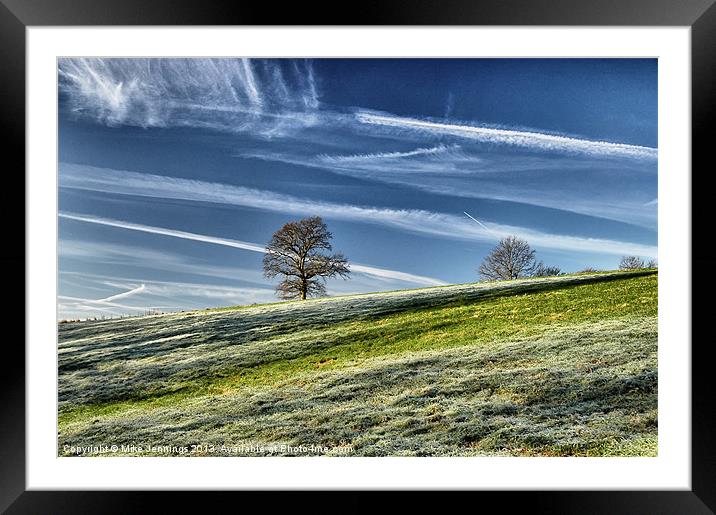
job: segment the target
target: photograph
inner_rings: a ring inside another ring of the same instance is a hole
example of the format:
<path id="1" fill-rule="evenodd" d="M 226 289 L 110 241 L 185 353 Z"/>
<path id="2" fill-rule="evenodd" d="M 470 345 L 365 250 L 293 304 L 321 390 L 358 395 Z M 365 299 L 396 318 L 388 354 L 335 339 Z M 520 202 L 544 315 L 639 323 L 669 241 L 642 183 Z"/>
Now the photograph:
<path id="1" fill-rule="evenodd" d="M 655 58 L 286 57 L 57 57 L 57 455 L 63 457 L 658 457 L 658 357 L 659 59 Z"/>

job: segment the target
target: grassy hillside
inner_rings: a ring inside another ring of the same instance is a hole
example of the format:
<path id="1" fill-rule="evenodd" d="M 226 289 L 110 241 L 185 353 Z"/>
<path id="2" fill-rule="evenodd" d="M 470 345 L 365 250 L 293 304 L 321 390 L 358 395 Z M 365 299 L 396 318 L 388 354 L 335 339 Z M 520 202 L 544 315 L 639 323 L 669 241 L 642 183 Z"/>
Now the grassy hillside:
<path id="1" fill-rule="evenodd" d="M 71 323 L 59 325 L 59 454 L 73 454 L 62 446 L 113 445 L 174 446 L 149 452 L 121 451 L 117 455 L 185 454 L 183 447 L 214 445 L 191 454 L 226 455 L 303 454 L 307 452 L 269 446 L 282 444 L 326 447 L 307 454 L 339 454 L 351 445 L 350 455 L 656 455 L 657 424 L 657 276 L 655 272 L 612 273 L 462 285 L 97 322 Z M 236 446 L 254 446 L 247 452 Z"/>

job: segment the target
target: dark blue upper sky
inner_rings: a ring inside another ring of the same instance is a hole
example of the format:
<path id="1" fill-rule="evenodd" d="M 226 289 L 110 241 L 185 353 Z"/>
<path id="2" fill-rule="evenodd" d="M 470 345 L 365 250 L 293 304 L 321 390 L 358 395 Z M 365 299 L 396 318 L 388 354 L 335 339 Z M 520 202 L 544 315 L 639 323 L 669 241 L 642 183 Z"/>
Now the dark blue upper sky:
<path id="1" fill-rule="evenodd" d="M 615 268 L 622 254 L 657 257 L 657 60 L 649 59 L 325 59 L 314 60 L 164 59 L 64 59 L 59 64 L 60 304 L 60 318 L 140 312 L 148 308 L 181 309 L 274 300 L 273 283 L 261 277 L 261 247 L 285 221 L 321 214 L 334 234 L 334 248 L 345 253 L 354 265 L 351 280 L 328 282 L 329 294 L 383 290 L 476 280 L 479 263 L 502 235 L 515 234 L 528 240 L 543 261 L 571 272 L 586 267 Z"/>

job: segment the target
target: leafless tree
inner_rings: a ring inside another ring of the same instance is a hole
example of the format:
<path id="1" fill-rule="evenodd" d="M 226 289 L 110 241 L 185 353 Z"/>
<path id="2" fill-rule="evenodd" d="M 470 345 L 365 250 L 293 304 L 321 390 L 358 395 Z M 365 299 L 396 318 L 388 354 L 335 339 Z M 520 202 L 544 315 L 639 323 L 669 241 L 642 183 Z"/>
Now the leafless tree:
<path id="1" fill-rule="evenodd" d="M 535 260 L 535 252 L 526 241 L 513 236 L 509 236 L 501 239 L 498 244 L 484 260 L 479 268 L 479 273 L 481 277 L 490 280 L 508 280 L 531 276 L 533 275 L 538 265 Z"/>
<path id="2" fill-rule="evenodd" d="M 657 260 L 653 259 L 650 259 L 646 264 L 646 268 L 658 268 L 658 264 Z"/>
<path id="3" fill-rule="evenodd" d="M 350 271 L 348 261 L 341 253 L 329 254 L 324 253 L 332 250 L 331 240 L 332 235 L 320 217 L 315 216 L 286 224 L 273 234 L 263 261 L 264 274 L 268 279 L 280 276 L 284 279 L 276 287 L 277 294 L 284 299 L 299 299 L 304 300 L 309 296 L 319 296 L 325 294 L 325 279 L 335 277 L 348 278 Z"/>
<path id="4" fill-rule="evenodd" d="M 623 256 L 620 261 L 619 268 L 621 270 L 631 270 L 638 269 L 646 267 L 645 266 L 644 260 L 636 256 Z"/>

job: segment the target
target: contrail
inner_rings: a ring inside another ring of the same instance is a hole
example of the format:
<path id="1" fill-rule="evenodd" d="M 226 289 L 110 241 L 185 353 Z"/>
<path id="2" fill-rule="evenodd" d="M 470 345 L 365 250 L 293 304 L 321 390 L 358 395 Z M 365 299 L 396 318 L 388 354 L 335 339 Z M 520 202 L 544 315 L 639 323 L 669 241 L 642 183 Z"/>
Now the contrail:
<path id="1" fill-rule="evenodd" d="M 485 226 L 485 225 L 475 218 L 468 213 L 464 211 L 464 214 L 474 221 L 487 231 L 492 234 L 495 234 L 492 230 Z"/>
<path id="2" fill-rule="evenodd" d="M 89 223 L 126 229 L 136 231 L 173 237 L 231 247 L 261 253 L 267 252 L 265 247 L 255 243 L 216 237 L 164 228 L 132 223 L 118 220 L 61 212 L 57 215 L 62 218 Z M 446 285 L 447 283 L 439 279 L 355 263 L 350 265 L 353 271 L 384 279 L 387 278 L 430 286 Z M 106 302 L 144 291 L 144 284 L 138 288 L 93 302 Z"/>
<path id="3" fill-rule="evenodd" d="M 61 212 L 57 216 L 63 218 L 90 223 L 115 227 L 137 231 L 209 243 L 242 249 L 261 253 L 265 253 L 265 247 L 253 243 L 221 238 L 152 226 L 149 226 L 116 220 L 90 216 L 85 216 Z"/>
<path id="4" fill-rule="evenodd" d="M 412 130 L 424 131 L 461 137 L 487 143 L 512 145 L 547 152 L 574 152 L 587 155 L 602 156 L 617 156 L 651 160 L 656 160 L 658 156 L 658 148 L 602 141 L 597 141 L 531 131 L 492 128 L 459 124 L 446 121 L 442 123 L 438 122 L 365 111 L 359 111 L 356 115 L 357 120 L 362 123 Z"/>
<path id="5" fill-rule="evenodd" d="M 117 294 L 101 299 L 96 300 L 92 302 L 104 303 L 105 302 L 112 302 L 115 300 L 128 297 L 144 291 L 146 288 L 145 284 L 141 284 L 139 287 L 132 289 L 128 291 Z"/>

